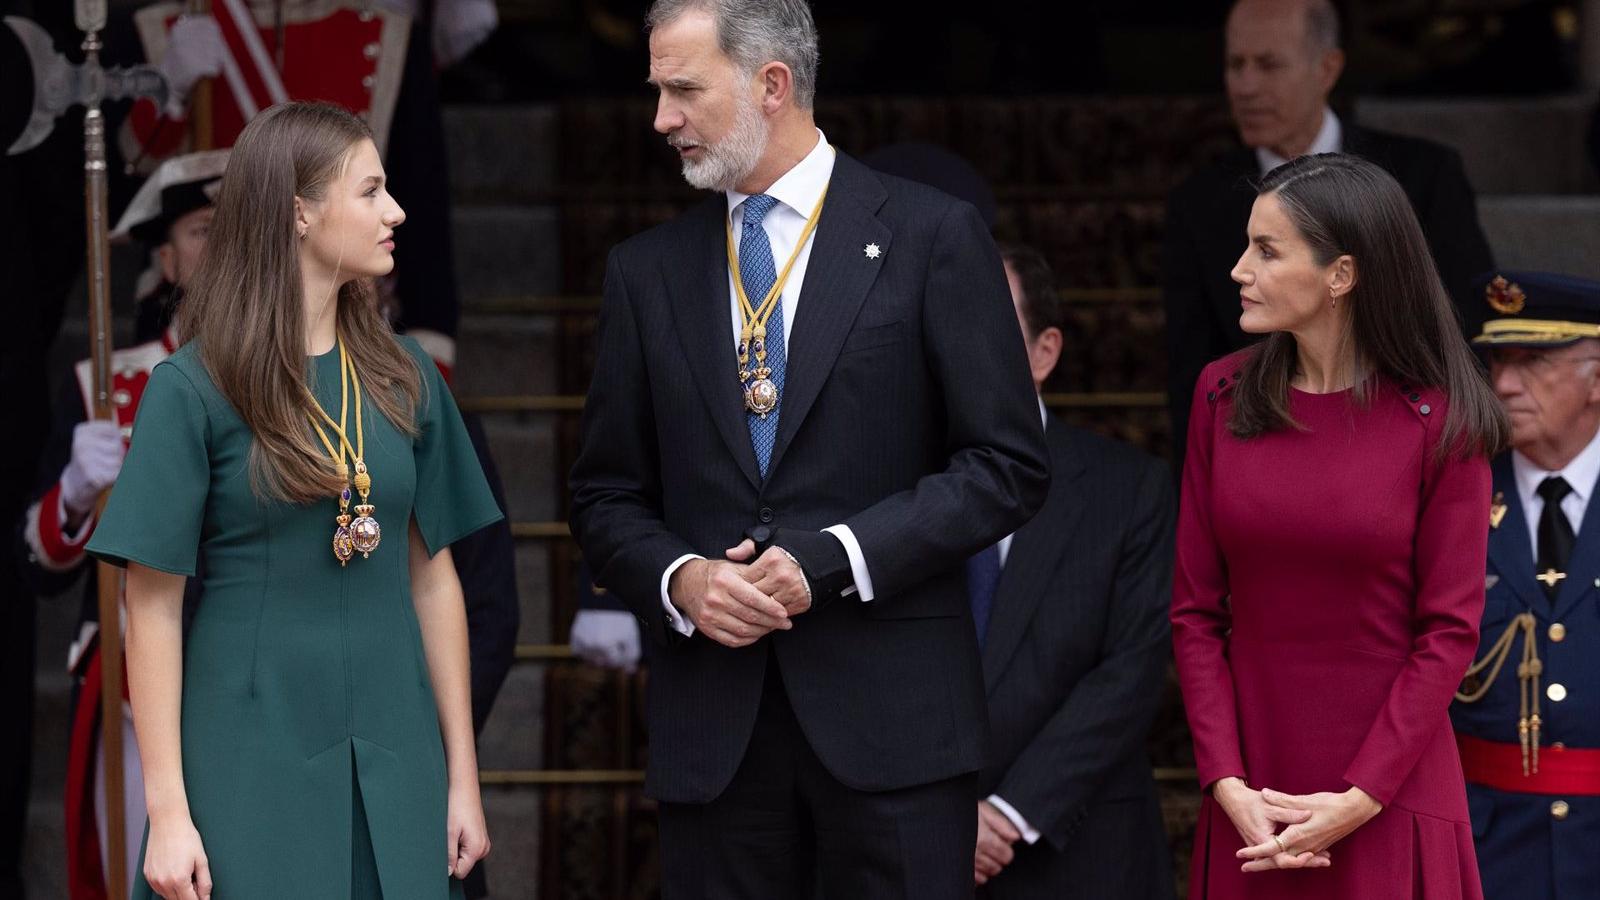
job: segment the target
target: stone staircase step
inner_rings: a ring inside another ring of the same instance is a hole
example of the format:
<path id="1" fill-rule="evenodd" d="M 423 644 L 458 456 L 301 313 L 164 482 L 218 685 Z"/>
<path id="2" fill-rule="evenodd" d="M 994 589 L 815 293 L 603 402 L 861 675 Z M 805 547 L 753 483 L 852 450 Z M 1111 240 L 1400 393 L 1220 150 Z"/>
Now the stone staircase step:
<path id="1" fill-rule="evenodd" d="M 551 104 L 521 105 L 454 105 L 444 109 L 444 125 L 450 169 L 450 187 L 455 203 L 502 203 L 533 200 L 547 195 L 558 183 L 558 108 Z"/>
<path id="2" fill-rule="evenodd" d="M 530 414 L 489 416 L 485 421 L 490 447 L 506 490 L 509 516 L 512 521 L 542 521 L 557 518 L 556 497 L 566 472 L 556 472 L 556 454 L 552 414 Z"/>
<path id="3" fill-rule="evenodd" d="M 496 785 L 483 787 L 482 796 L 492 845 L 491 854 L 487 861 L 487 876 L 490 893 L 489 900 L 529 900 L 536 897 L 541 856 L 541 807 L 542 791 L 538 788 Z"/>
<path id="4" fill-rule="evenodd" d="M 458 205 L 452 215 L 455 262 L 460 293 L 464 306 L 470 308 L 473 301 L 523 295 L 546 295 L 559 293 L 563 285 L 559 211 L 555 206 Z"/>
<path id="5" fill-rule="evenodd" d="M 556 316 L 463 313 L 458 332 L 458 353 L 452 389 L 460 397 L 555 393 L 557 384 L 556 364 L 560 339 Z"/>
<path id="6" fill-rule="evenodd" d="M 1592 94 L 1529 98 L 1437 99 L 1363 98 L 1356 102 L 1356 120 L 1366 126 L 1439 141 L 1460 151 L 1468 175 L 1479 195 L 1592 193 L 1600 189 L 1600 180 L 1586 152 L 1585 141 L 1595 100 Z"/>
<path id="7" fill-rule="evenodd" d="M 478 748 L 480 769 L 537 769 L 543 764 L 541 735 L 544 721 L 545 670 L 549 663 L 538 661 L 520 661 L 511 670 L 480 737 Z"/>
<path id="8" fill-rule="evenodd" d="M 1600 280 L 1600 196 L 1525 195 L 1521 196 L 1484 196 L 1479 199 L 1480 218 L 1499 267 L 1507 269 L 1539 269 Z"/>
<path id="9" fill-rule="evenodd" d="M 567 642 L 567 634 L 553 632 L 551 623 L 552 603 L 550 584 L 551 571 L 550 560 L 550 540 L 519 540 L 516 545 L 516 573 L 521 613 L 518 644 L 558 644 Z"/>

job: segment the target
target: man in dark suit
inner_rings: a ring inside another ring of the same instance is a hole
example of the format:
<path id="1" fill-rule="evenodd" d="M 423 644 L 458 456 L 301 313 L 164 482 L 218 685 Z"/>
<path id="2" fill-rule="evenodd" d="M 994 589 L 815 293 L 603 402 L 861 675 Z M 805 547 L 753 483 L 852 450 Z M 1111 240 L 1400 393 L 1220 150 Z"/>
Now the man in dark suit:
<path id="1" fill-rule="evenodd" d="M 571 480 L 573 529 L 599 585 L 627 604 L 652 642 L 647 793 L 659 801 L 664 898 L 970 898 L 976 773 L 985 760 L 986 728 L 982 675 L 961 561 L 1025 523 L 1049 487 L 1048 455 L 998 254 L 976 210 L 933 189 L 876 173 L 831 147 L 813 122 L 817 35 L 805 0 L 657 0 L 650 10 L 650 80 L 661 93 L 655 126 L 680 153 L 687 181 L 716 193 L 687 214 L 616 246 L 608 261 L 594 375 Z"/>
<path id="2" fill-rule="evenodd" d="M 1251 342 L 1239 326 L 1240 298 L 1229 272 L 1245 248 L 1245 227 L 1256 193 L 1251 183 L 1286 160 L 1310 153 L 1342 152 L 1360 155 L 1383 167 L 1402 185 L 1415 208 L 1444 282 L 1462 317 L 1465 336 L 1475 335 L 1483 320 L 1482 303 L 1473 299 L 1473 279 L 1493 266 L 1489 247 L 1478 221 L 1474 196 L 1457 152 L 1440 144 L 1367 129 L 1341 120 L 1326 104 L 1345 62 L 1339 43 L 1339 20 L 1330 0 L 1237 0 L 1227 20 L 1225 81 L 1230 107 L 1243 146 L 1196 172 L 1169 196 L 1162 268 L 1169 354 L 1169 394 L 1176 462 L 1180 462 L 1194 383 L 1204 365 Z"/>
<path id="3" fill-rule="evenodd" d="M 1167 900 L 1173 896 L 1172 867 L 1146 744 L 1166 675 L 1170 632 L 1168 620 L 1175 503 L 1168 470 L 1153 457 L 1045 416 L 1053 479 L 1045 504 L 1028 524 L 969 562 L 969 586 L 980 637 L 991 728 L 991 754 L 979 780 L 979 839 L 973 868 L 981 896 L 995 900 L 1068 897 Z M 1036 387 L 1041 389 L 1060 357 L 1066 312 L 1046 261 L 1030 248 L 1006 247 L 1002 252 Z"/>

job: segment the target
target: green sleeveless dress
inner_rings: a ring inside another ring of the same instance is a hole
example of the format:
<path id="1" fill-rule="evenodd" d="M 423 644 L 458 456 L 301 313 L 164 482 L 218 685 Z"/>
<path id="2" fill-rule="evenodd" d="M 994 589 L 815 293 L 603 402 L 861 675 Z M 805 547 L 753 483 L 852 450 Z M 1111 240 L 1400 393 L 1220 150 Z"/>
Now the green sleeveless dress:
<path id="1" fill-rule="evenodd" d="M 334 497 L 306 506 L 257 499 L 251 488 L 249 458 L 253 436 L 210 379 L 192 342 L 155 368 L 143 396 L 131 448 L 87 551 L 104 561 L 194 576 L 200 560 L 204 592 L 185 641 L 181 723 L 184 781 L 193 818 L 209 860 L 216 900 L 443 900 L 461 897 L 460 882 L 447 876 L 446 767 L 440 728 L 409 585 L 408 531 L 414 517 L 430 554 L 501 518 L 450 393 L 433 362 L 413 340 L 400 338 L 421 370 L 424 389 L 415 439 L 394 428 L 366 394 L 362 407 L 372 500 L 382 531 L 381 544 L 342 568 L 330 548 L 338 506 Z M 341 402 L 338 349 L 308 360 L 314 393 L 336 420 Z M 157 898 L 142 876 L 135 879 L 134 900 Z"/>

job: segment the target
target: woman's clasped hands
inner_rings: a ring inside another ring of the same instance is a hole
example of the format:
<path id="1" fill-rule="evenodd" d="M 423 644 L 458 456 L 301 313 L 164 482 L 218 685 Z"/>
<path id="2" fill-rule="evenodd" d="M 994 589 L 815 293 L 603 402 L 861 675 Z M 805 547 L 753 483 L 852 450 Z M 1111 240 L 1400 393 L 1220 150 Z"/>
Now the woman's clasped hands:
<path id="1" fill-rule="evenodd" d="M 1381 804 L 1359 788 L 1353 787 L 1342 793 L 1325 792 L 1306 795 L 1291 795 L 1270 789 L 1254 790 L 1240 778 L 1228 777 L 1217 781 L 1213 788 L 1213 797 L 1232 822 L 1246 845 L 1236 853 L 1246 873 L 1283 869 L 1319 868 L 1332 866 L 1330 848 L 1380 812 Z"/>

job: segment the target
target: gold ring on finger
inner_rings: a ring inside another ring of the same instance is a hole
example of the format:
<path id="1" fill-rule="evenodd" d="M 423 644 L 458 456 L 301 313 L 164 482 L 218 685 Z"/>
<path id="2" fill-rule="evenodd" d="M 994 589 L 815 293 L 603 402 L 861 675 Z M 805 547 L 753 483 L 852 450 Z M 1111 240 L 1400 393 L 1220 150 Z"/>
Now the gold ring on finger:
<path id="1" fill-rule="evenodd" d="M 1281 835 L 1275 834 L 1271 836 L 1273 840 L 1277 845 L 1280 852 L 1288 854 L 1289 851 L 1287 846 Z"/>

